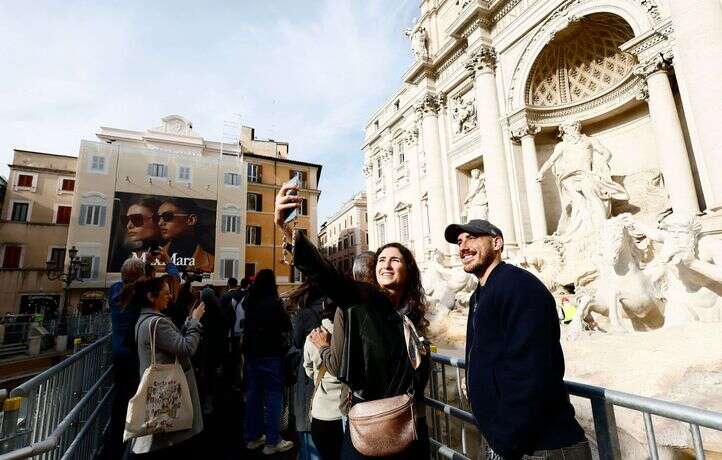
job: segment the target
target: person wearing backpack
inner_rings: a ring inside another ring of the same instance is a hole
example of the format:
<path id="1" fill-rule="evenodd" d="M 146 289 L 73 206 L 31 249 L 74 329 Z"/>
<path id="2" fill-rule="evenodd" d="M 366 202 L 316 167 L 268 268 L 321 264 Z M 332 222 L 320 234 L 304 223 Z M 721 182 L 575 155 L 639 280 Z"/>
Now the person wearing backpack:
<path id="1" fill-rule="evenodd" d="M 248 280 L 243 278 L 240 289 L 237 278 L 230 277 L 227 283 L 228 289 L 222 295 L 220 299 L 221 308 L 228 311 L 233 320 L 232 326 L 229 333 L 230 337 L 230 352 L 226 355 L 226 359 L 223 365 L 224 377 L 227 385 L 236 391 L 240 391 L 240 368 L 242 359 L 240 350 L 243 331 L 245 324 L 245 309 L 243 305 L 243 300 L 247 294 Z"/>

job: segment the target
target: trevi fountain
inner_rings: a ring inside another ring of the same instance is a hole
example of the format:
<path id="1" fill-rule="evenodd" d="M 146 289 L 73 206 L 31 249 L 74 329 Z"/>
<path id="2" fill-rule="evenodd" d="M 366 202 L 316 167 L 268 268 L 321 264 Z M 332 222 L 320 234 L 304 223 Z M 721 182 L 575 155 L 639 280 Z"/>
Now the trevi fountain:
<path id="1" fill-rule="evenodd" d="M 722 412 L 722 128 L 722 2 L 715 0 L 423 0 L 418 17 L 404 33 L 410 41 L 412 62 L 399 87 L 368 120 L 363 147 L 371 249 L 394 239 L 409 245 L 420 264 L 429 301 L 432 340 L 449 353 L 463 354 L 469 298 L 478 281 L 462 270 L 454 247 L 442 240 L 446 224 L 484 217 L 501 228 L 505 236 L 505 260 L 533 272 L 559 300 L 573 304 L 577 312 L 568 324 L 561 324 L 567 379 Z M 642 418 L 618 409 L 617 415 L 624 458 L 643 458 L 646 441 Z M 692 443 L 687 429 L 661 420 L 654 424 L 662 458 L 675 458 Z M 722 453 L 722 433 L 702 431 L 708 451 Z M 586 430 L 593 432 L 589 404 L 573 401 Z"/>

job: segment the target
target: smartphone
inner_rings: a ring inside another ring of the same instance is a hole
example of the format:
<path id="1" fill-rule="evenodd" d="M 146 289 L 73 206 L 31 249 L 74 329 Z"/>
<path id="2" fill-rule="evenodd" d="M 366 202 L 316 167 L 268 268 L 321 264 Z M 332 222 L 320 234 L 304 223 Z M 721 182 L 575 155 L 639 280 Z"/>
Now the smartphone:
<path id="1" fill-rule="evenodd" d="M 297 218 L 298 214 L 298 208 L 294 208 L 287 212 L 287 214 L 284 220 L 284 224 L 287 224 Z M 288 183 L 292 186 L 296 187 L 300 187 L 301 184 L 299 176 L 294 176 Z M 286 195 L 297 195 L 298 193 L 296 189 L 292 189 L 288 191 L 287 190 Z"/>

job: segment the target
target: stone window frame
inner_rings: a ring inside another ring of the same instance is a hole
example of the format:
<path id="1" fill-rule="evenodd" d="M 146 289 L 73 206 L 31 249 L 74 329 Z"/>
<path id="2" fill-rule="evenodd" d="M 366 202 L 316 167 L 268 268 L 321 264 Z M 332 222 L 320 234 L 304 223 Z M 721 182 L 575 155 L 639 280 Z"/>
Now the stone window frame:
<path id="1" fill-rule="evenodd" d="M 19 199 L 11 199 L 8 206 L 7 214 L 6 219 L 10 222 L 29 222 L 31 221 L 33 205 L 33 201 L 29 200 Z M 15 204 L 27 204 L 28 208 L 25 220 L 21 221 L 16 221 L 12 220 L 13 210 Z"/>
<path id="2" fill-rule="evenodd" d="M 58 195 L 71 195 L 75 193 L 75 188 L 77 185 L 77 181 L 75 177 L 71 176 L 60 176 L 57 180 L 57 184 L 56 189 Z M 63 184 L 65 180 L 72 180 L 74 183 L 72 191 L 63 189 Z"/>
<path id="3" fill-rule="evenodd" d="M 108 158 L 106 155 L 98 154 L 93 154 L 89 156 L 87 163 L 87 171 L 90 173 L 95 174 L 108 175 Z M 102 159 L 102 168 L 98 167 L 94 167 L 96 157 L 98 159 Z"/>
<path id="4" fill-rule="evenodd" d="M 193 177 L 193 169 L 191 166 L 185 165 L 178 165 L 176 173 L 176 182 L 183 183 L 192 183 Z M 185 178 L 181 176 L 181 170 L 183 169 L 187 169 L 188 173 L 188 178 Z"/>
<path id="5" fill-rule="evenodd" d="M 221 216 L 221 233 L 228 233 L 241 234 L 241 208 L 234 204 L 226 204 L 222 207 Z"/>
<path id="6" fill-rule="evenodd" d="M 410 203 L 400 202 L 395 206 L 394 210 L 399 238 L 400 243 L 409 243 L 412 241 L 411 234 L 411 207 Z M 406 225 L 406 239 L 403 238 L 402 223 L 402 219 L 405 219 Z"/>
<path id="7" fill-rule="evenodd" d="M 6 269 L 22 269 L 24 266 L 24 259 L 26 252 L 26 244 L 22 243 L 5 242 L 0 245 L 0 267 L 5 268 L 4 263 L 5 253 L 6 247 L 20 247 L 20 255 L 17 267 L 9 267 Z"/>
<path id="8" fill-rule="evenodd" d="M 15 171 L 15 177 L 13 183 L 13 187 L 14 191 L 25 191 L 36 192 L 38 183 L 38 174 L 29 172 L 21 171 Z M 31 186 L 19 186 L 20 176 L 30 176 L 32 179 Z"/>

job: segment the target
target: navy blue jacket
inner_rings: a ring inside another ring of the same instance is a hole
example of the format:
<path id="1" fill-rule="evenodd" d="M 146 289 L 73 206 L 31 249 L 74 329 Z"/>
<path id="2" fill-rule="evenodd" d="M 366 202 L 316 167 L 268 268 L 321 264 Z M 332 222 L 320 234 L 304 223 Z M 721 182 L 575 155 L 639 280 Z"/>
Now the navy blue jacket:
<path id="1" fill-rule="evenodd" d="M 559 342 L 560 328 L 553 297 L 542 283 L 532 274 L 520 268 L 502 262 L 492 270 L 484 286 L 479 285 L 471 297 L 467 330 L 466 354 L 467 366 L 467 387 L 473 413 L 480 430 L 493 450 L 508 460 L 515 460 L 539 450 L 566 447 L 584 440 L 584 432 L 576 421 L 563 380 L 564 372 L 564 356 Z"/>

